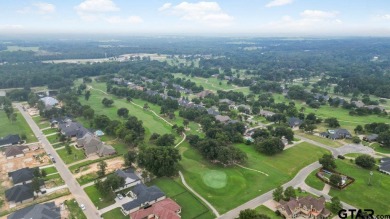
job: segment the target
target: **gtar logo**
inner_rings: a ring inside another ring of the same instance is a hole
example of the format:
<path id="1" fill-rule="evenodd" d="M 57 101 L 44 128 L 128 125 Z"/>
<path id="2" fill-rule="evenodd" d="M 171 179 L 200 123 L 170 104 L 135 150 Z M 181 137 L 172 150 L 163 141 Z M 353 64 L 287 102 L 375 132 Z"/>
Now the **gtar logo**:
<path id="1" fill-rule="evenodd" d="M 355 219 L 374 219 L 374 210 L 370 209 L 363 209 L 365 210 L 359 209 L 351 209 L 345 210 L 347 209 L 343 209 L 338 212 L 338 216 L 342 219 L 348 218 Z M 348 212 L 350 212 L 350 216 L 348 216 Z"/>

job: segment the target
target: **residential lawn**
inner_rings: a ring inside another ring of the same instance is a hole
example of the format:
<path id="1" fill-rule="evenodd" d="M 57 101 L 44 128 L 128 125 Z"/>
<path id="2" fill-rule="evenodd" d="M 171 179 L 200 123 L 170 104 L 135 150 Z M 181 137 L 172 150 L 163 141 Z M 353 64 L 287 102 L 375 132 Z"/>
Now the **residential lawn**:
<path id="1" fill-rule="evenodd" d="M 306 178 L 305 183 L 309 186 L 316 189 L 321 191 L 324 188 L 325 184 L 325 183 L 320 180 L 320 179 L 316 177 L 316 173 L 318 172 L 318 169 L 314 171 Z"/>
<path id="2" fill-rule="evenodd" d="M 32 118 L 38 126 L 38 127 L 42 129 L 45 128 L 50 127 L 50 124 L 48 120 L 39 116 L 34 116 L 36 117 L 32 117 Z"/>
<path id="3" fill-rule="evenodd" d="M 58 135 L 52 135 L 45 138 L 47 138 L 47 139 L 51 144 L 59 142 L 59 138 Z"/>
<path id="4" fill-rule="evenodd" d="M 6 113 L 2 110 L 0 110 L 0 138 L 4 137 L 10 134 L 20 134 L 18 135 L 25 134 L 27 138 L 27 140 L 26 138 L 27 143 L 36 142 L 38 141 L 31 129 L 27 123 L 24 118 L 16 108 L 15 111 L 16 115 L 17 113 L 16 121 L 12 122 L 7 118 Z"/>
<path id="5" fill-rule="evenodd" d="M 91 173 L 83 175 L 80 177 L 76 179 L 79 183 L 80 185 L 84 185 L 90 182 L 92 182 L 98 178 L 98 176 L 96 172 L 95 173 Z"/>
<path id="6" fill-rule="evenodd" d="M 275 212 L 274 212 L 270 209 L 267 207 L 263 205 L 260 206 L 254 209 L 257 211 L 257 212 L 265 215 L 272 219 L 279 219 L 283 218 L 281 216 L 277 216 Z"/>
<path id="7" fill-rule="evenodd" d="M 300 169 L 318 160 L 327 151 L 323 149 L 304 142 L 284 151 L 280 154 L 273 156 L 266 156 L 255 151 L 252 146 L 241 144 L 236 146 L 246 153 L 248 157 L 248 161 L 243 166 L 265 172 L 270 176 L 266 176 L 260 173 L 242 168 L 237 166 L 225 167 L 214 165 L 203 159 L 199 153 L 194 149 L 189 147 L 188 143 L 184 143 L 179 147 L 182 155 L 182 159 L 180 169 L 184 175 L 187 182 L 191 187 L 209 201 L 220 213 L 224 213 L 233 208 L 269 191 L 293 178 Z M 218 176 L 217 178 L 213 181 L 213 176 Z"/>
<path id="8" fill-rule="evenodd" d="M 102 195 L 100 193 L 96 188 L 95 185 L 94 185 L 87 187 L 83 190 L 86 192 L 90 199 L 97 208 L 100 209 L 104 208 L 111 205 L 115 203 L 115 201 L 113 200 L 105 200 L 105 197 Z"/>
<path id="9" fill-rule="evenodd" d="M 76 202 L 75 199 L 71 199 L 71 200 L 66 201 L 66 205 L 70 214 L 70 217 L 68 218 L 79 219 L 87 219 L 87 218 L 80 207 L 79 208 L 79 203 Z"/>
<path id="10" fill-rule="evenodd" d="M 386 154 L 390 154 L 390 148 L 388 147 L 383 147 L 378 143 L 373 143 L 369 146 L 372 148 L 377 152 Z"/>
<path id="11" fill-rule="evenodd" d="M 87 160 L 83 162 L 70 166 L 69 169 L 72 173 L 75 173 L 76 170 L 82 167 L 87 166 L 91 164 L 99 162 L 103 160 L 111 159 L 112 158 L 117 157 L 117 155 L 113 155 L 115 156 L 110 156 L 104 157 L 94 160 Z"/>
<path id="12" fill-rule="evenodd" d="M 58 129 L 54 128 L 49 128 L 51 129 L 46 129 L 42 131 L 44 135 L 46 135 L 56 133 L 58 132 Z"/>
<path id="13" fill-rule="evenodd" d="M 42 168 L 45 170 L 46 174 L 58 173 L 56 172 L 58 172 L 56 168 L 53 166 L 46 168 Z"/>
<path id="14" fill-rule="evenodd" d="M 58 173 L 56 173 L 45 177 L 45 180 L 48 180 L 61 178 L 60 174 Z"/>
<path id="15" fill-rule="evenodd" d="M 363 154 L 360 153 L 350 153 L 343 155 L 346 157 L 356 158 L 361 155 Z"/>
<path id="16" fill-rule="evenodd" d="M 65 145 L 65 143 L 64 143 L 60 142 L 62 143 L 52 144 L 52 147 L 56 149 L 57 148 L 64 147 Z"/>
<path id="17" fill-rule="evenodd" d="M 120 208 L 115 208 L 117 209 L 114 209 L 103 214 L 102 217 L 105 219 L 127 219 L 130 217 L 128 216 L 123 215 L 123 214 Z"/>
<path id="18" fill-rule="evenodd" d="M 199 200 L 182 185 L 179 178 L 175 180 L 168 178 L 159 178 L 152 181 L 149 185 L 155 185 L 161 189 L 168 197 L 175 201 L 181 206 L 182 210 L 181 214 L 182 218 L 198 218 L 198 216 L 202 216 L 202 218 L 215 218 L 212 216 L 206 217 L 212 215 L 211 211 Z"/>
<path id="19" fill-rule="evenodd" d="M 340 142 L 336 140 L 333 140 L 310 134 L 303 133 L 300 131 L 296 131 L 296 133 L 298 136 L 300 135 L 309 139 L 326 145 L 332 147 L 337 148 L 342 146 L 343 144 Z"/>
<path id="20" fill-rule="evenodd" d="M 71 145 L 72 150 L 72 154 L 69 155 L 66 150 L 65 148 L 57 150 L 57 152 L 58 154 L 65 163 L 68 164 L 81 160 L 85 159 L 84 151 L 80 149 L 76 149 L 72 146 Z"/>
<path id="21" fill-rule="evenodd" d="M 381 173 L 377 171 L 373 171 L 373 175 L 371 179 L 372 186 L 368 185 L 370 173 L 370 170 L 363 169 L 352 163 L 346 160 L 336 160 L 337 167 L 336 171 L 346 174 L 351 177 L 355 178 L 356 181 L 343 190 L 331 189 L 329 195 L 339 197 L 343 201 L 349 204 L 358 208 L 365 209 L 373 209 L 375 212 L 375 214 L 390 214 L 390 207 L 389 209 L 390 197 L 388 191 L 390 191 L 390 176 Z"/>

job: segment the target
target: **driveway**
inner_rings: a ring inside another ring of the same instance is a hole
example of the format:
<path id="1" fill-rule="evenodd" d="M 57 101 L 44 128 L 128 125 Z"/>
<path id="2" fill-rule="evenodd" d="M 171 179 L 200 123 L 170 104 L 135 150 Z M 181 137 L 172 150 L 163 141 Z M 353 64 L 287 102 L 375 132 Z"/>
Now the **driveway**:
<path id="1" fill-rule="evenodd" d="M 131 201 L 132 201 L 134 200 L 130 197 L 126 196 L 121 200 L 120 200 L 117 198 L 115 198 L 115 204 L 109 206 L 100 210 L 99 211 L 100 215 L 101 215 L 107 212 L 117 208 L 120 208 L 122 205 Z"/>

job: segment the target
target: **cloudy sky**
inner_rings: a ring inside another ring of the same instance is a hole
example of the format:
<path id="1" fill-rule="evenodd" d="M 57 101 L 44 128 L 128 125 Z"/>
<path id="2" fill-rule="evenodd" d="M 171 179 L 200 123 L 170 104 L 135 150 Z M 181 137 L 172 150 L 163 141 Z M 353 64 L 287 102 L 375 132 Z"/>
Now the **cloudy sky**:
<path id="1" fill-rule="evenodd" d="M 40 1 L 28 0 L 0 0 L 0 34 L 37 33 L 77 33 L 142 34 L 194 34 L 225 35 L 231 34 L 246 35 L 250 34 L 272 36 L 286 35 L 299 36 L 303 35 L 358 36 L 390 36 L 390 0 L 216 0 L 210 1 L 140 0 L 44 0 Z"/>

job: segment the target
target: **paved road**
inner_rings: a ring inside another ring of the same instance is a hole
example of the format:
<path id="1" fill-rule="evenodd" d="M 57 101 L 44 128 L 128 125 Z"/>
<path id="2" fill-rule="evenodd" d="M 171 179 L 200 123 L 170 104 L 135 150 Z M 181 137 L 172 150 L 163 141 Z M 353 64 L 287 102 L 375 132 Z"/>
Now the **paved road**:
<path id="1" fill-rule="evenodd" d="M 38 126 L 28 114 L 26 111 L 24 111 L 21 104 L 17 102 L 16 106 L 23 116 L 31 128 L 36 137 L 39 138 L 42 145 L 46 152 L 51 154 L 54 158 L 56 162 L 54 165 L 65 182 L 71 192 L 79 204 L 84 204 L 86 208 L 84 212 L 88 219 L 100 218 L 99 213 L 87 195 L 75 179 L 65 164 L 47 139 L 42 133 Z"/>

